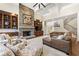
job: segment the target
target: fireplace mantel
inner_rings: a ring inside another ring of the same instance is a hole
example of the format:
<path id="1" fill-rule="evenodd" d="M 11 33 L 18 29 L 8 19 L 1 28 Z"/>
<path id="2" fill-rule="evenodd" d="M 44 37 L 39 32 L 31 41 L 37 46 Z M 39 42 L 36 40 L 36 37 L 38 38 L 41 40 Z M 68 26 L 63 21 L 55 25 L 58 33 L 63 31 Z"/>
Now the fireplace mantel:
<path id="1" fill-rule="evenodd" d="M 34 30 L 34 26 L 25 26 L 27 27 L 23 26 L 18 27 L 21 28 L 26 29 L 30 28 L 33 28 Z"/>
<path id="2" fill-rule="evenodd" d="M 26 33 L 26 31 L 30 31 L 31 33 L 31 35 L 29 37 L 33 35 L 34 35 L 34 28 L 20 28 L 20 32 L 22 33 L 22 37 L 23 35 L 24 30 Z"/>

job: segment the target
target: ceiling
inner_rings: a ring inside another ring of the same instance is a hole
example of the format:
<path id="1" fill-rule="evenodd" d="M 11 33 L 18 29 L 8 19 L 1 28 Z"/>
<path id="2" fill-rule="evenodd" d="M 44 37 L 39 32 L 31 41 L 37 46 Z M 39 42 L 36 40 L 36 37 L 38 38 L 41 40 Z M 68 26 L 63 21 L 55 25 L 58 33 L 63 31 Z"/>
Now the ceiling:
<path id="1" fill-rule="evenodd" d="M 70 3 L 43 3 L 46 7 L 46 8 L 50 9 L 48 8 L 56 6 L 62 7 L 68 5 Z M 37 3 L 21 3 L 24 5 L 34 10 L 35 11 L 44 9 L 44 7 L 42 5 L 40 9 L 39 8 L 38 6 L 34 7 L 32 6 L 36 4 Z M 39 4 L 40 4 L 40 3 L 39 2 Z"/>
<path id="2" fill-rule="evenodd" d="M 24 5 L 34 10 L 35 11 L 39 10 L 38 4 L 36 7 L 33 7 L 33 5 L 37 4 L 35 3 L 21 3 Z M 46 6 L 50 3 L 44 3 L 45 7 Z M 44 8 L 43 7 L 42 5 L 40 9 Z M 40 4 L 40 3 L 39 2 L 39 4 Z"/>
<path id="3" fill-rule="evenodd" d="M 38 5 L 35 7 L 32 6 L 36 4 L 34 3 L 21 3 L 24 5 L 32 9 L 37 13 L 44 15 L 48 14 L 49 12 L 50 14 L 50 10 L 54 10 L 51 8 L 56 7 L 60 8 L 59 9 L 65 6 L 71 4 L 69 3 L 42 3 L 46 6 L 45 9 L 42 5 L 40 9 L 39 9 Z"/>
<path id="4" fill-rule="evenodd" d="M 36 3 L 21 3 L 24 5 L 34 10 L 34 11 L 39 13 L 43 15 L 44 14 L 49 13 L 49 10 L 56 6 L 58 6 L 60 8 L 69 4 L 70 3 L 42 3 L 46 6 L 45 9 L 42 5 L 40 9 L 39 8 L 38 6 L 34 7 L 32 6 Z M 17 3 L 0 3 L 0 10 L 8 11 L 9 12 L 19 14 L 19 4 Z"/>
<path id="5" fill-rule="evenodd" d="M 17 3 L 0 3 L 0 10 L 1 10 L 13 13 L 18 14 L 19 14 L 19 4 Z"/>

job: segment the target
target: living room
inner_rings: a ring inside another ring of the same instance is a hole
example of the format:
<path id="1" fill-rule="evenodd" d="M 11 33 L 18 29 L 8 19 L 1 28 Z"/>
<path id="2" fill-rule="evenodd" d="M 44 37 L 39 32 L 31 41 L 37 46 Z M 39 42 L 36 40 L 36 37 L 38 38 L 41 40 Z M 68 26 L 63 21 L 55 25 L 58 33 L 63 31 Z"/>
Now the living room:
<path id="1" fill-rule="evenodd" d="M 66 56 L 79 55 L 79 49 L 78 51 L 79 45 L 78 38 L 79 36 L 78 25 L 79 27 L 78 22 L 79 22 L 78 17 L 79 7 L 78 9 L 79 4 L 69 3 L 4 3 L 0 4 L 0 6 L 4 6 L 2 7 L 0 7 L 0 42 L 1 46 L 0 47 L 1 47 L 0 51 L 1 51 L 0 55 L 3 56 Z"/>

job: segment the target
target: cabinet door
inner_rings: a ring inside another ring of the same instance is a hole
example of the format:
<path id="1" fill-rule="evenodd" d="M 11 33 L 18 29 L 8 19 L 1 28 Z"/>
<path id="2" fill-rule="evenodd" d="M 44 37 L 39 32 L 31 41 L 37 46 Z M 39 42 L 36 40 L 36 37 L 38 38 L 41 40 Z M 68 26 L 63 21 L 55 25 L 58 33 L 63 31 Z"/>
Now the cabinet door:
<path id="1" fill-rule="evenodd" d="M 12 16 L 12 27 L 13 29 L 17 29 L 18 27 L 18 21 L 17 16 Z"/>
<path id="2" fill-rule="evenodd" d="M 0 28 L 2 28 L 2 14 L 0 14 Z"/>
<path id="3" fill-rule="evenodd" d="M 8 15 L 4 15 L 4 28 L 6 29 L 11 28 L 10 24 L 11 26 L 10 17 L 9 15 Z"/>

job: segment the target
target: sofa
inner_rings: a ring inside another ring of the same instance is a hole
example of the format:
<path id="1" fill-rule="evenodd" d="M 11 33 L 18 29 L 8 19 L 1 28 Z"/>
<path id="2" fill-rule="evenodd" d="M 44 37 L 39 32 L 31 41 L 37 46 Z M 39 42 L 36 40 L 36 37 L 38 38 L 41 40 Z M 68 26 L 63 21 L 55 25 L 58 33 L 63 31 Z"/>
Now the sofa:
<path id="1" fill-rule="evenodd" d="M 60 35 L 64 35 L 66 33 L 64 32 L 53 32 L 49 34 L 51 35 L 50 36 L 45 38 L 43 38 L 43 44 L 47 45 L 51 47 L 55 48 L 68 54 L 70 54 L 70 50 L 71 46 L 70 42 L 71 38 L 71 33 L 70 32 L 66 32 L 68 33 L 67 37 L 64 37 L 63 39 L 59 39 L 55 38 L 58 37 Z"/>
<path id="2" fill-rule="evenodd" d="M 40 56 L 42 53 L 43 52 L 43 42 L 42 42 L 42 38 L 41 37 L 32 38 L 32 39 L 26 40 L 26 39 L 18 39 L 17 41 L 16 36 L 14 40 L 12 38 L 10 38 L 11 39 L 11 43 L 8 42 L 7 43 L 5 41 L 4 42 L 2 41 L 0 42 L 0 56 Z M 2 36 L 0 37 L 1 40 L 8 40 L 9 39 L 9 36 L 7 36 L 6 34 L 4 35 L 4 34 L 1 34 Z M 4 39 L 3 37 L 5 37 Z M 6 39 L 5 39 L 6 38 Z"/>

